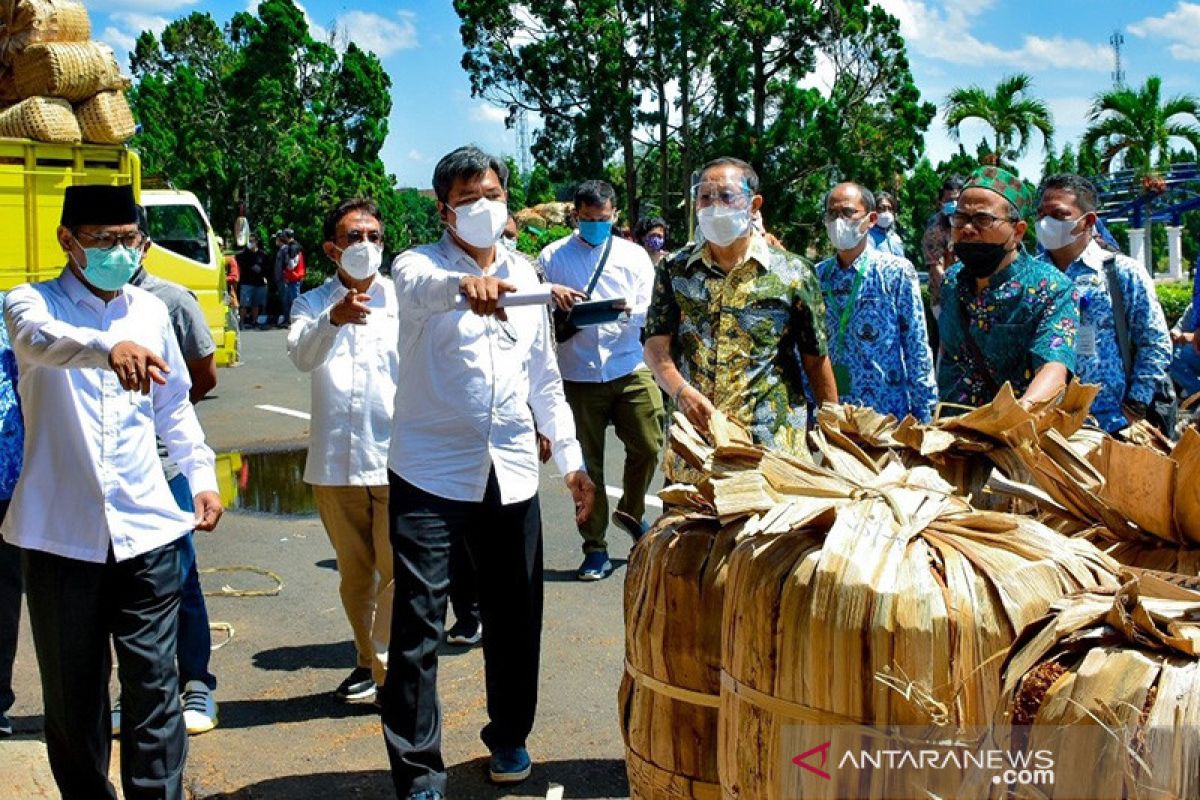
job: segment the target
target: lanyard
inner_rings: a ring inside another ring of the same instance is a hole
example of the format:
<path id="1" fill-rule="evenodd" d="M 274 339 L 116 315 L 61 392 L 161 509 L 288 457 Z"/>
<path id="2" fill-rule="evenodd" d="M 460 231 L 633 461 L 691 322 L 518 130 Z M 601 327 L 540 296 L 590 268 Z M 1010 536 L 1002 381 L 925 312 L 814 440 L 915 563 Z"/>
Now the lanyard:
<path id="1" fill-rule="evenodd" d="M 853 312 L 858 293 L 860 290 L 864 275 L 865 268 L 855 268 L 855 275 L 853 279 L 848 299 L 840 314 L 838 329 L 837 346 L 837 353 L 840 358 L 842 354 L 845 337 Z M 832 304 L 832 292 L 827 295 L 827 303 Z M 834 269 L 841 269 L 836 264 Z"/>

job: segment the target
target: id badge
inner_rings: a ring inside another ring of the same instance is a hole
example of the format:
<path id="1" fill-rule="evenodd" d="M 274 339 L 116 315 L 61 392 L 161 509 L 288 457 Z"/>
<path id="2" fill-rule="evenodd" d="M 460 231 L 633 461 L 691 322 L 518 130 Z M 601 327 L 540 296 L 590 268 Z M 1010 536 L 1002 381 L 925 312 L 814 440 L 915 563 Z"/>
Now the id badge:
<path id="1" fill-rule="evenodd" d="M 1076 344 L 1076 349 L 1077 355 L 1082 356 L 1095 357 L 1097 349 L 1097 328 L 1093 325 L 1084 325 L 1079 328 Z"/>
<path id="2" fill-rule="evenodd" d="M 844 398 L 852 393 L 853 383 L 850 371 L 847 366 L 840 364 L 833 364 L 833 371 L 836 383 L 840 401 L 844 402 Z"/>

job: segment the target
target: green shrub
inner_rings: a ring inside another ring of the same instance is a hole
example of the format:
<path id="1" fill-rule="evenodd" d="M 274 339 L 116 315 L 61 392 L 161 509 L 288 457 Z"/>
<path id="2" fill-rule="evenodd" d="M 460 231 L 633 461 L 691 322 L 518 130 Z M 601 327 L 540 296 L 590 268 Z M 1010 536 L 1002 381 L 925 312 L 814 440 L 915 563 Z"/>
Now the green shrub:
<path id="1" fill-rule="evenodd" d="M 543 229 L 531 225 L 519 231 L 517 243 L 518 251 L 537 257 L 545 247 L 557 240 L 572 234 L 574 229 L 559 225 Z"/>
<path id="2" fill-rule="evenodd" d="M 1173 326 L 1183 314 L 1192 298 L 1192 286 L 1190 282 L 1182 282 L 1162 283 L 1156 283 L 1156 293 L 1169 326 Z"/>

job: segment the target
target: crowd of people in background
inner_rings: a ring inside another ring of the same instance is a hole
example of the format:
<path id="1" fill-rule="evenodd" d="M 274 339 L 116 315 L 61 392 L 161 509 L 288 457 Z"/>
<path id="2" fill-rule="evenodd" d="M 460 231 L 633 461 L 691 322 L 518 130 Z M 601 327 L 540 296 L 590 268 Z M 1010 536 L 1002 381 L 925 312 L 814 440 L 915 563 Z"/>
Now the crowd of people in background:
<path id="1" fill-rule="evenodd" d="M 408 249 L 381 275 L 387 232 L 379 207 L 368 198 L 348 198 L 328 211 L 320 251 L 336 272 L 305 293 L 306 253 L 289 228 L 275 233 L 270 251 L 254 236 L 226 265 L 230 297 L 245 327 L 285 326 L 287 356 L 311 378 L 311 435 L 304 475 L 337 558 L 341 603 L 355 643 L 355 664 L 333 692 L 344 701 L 376 704 L 397 795 L 412 800 L 442 800 L 447 780 L 437 688 L 437 648 L 442 641 L 484 647 L 490 779 L 503 785 L 527 778 L 539 682 L 543 577 L 538 465 L 552 459 L 570 494 L 583 557 L 576 577 L 593 583 L 610 575 L 609 522 L 638 542 L 650 527 L 644 499 L 660 463 L 670 481 L 688 482 L 695 473 L 663 449 L 669 410 L 704 430 L 718 411 L 746 428 L 755 441 L 806 460 L 812 410 L 826 402 L 850 403 L 922 422 L 989 402 L 1006 383 L 1026 406 L 1058 397 L 1072 377 L 1102 387 L 1091 411 L 1096 425 L 1115 436 L 1142 419 L 1172 435 L 1175 424 L 1172 347 L 1195 341 L 1193 312 L 1169 332 L 1150 277 L 1101 230 L 1096 189 L 1079 175 L 1050 175 L 1035 194 L 1013 173 L 990 165 L 947 180 L 919 240 L 929 281 L 930 310 L 899 230 L 896 195 L 851 182 L 838 183 L 821 199 L 828 250 L 816 260 L 789 251 L 765 228 L 758 173 L 738 157 L 719 157 L 703 167 L 692 189 L 696 234 L 676 249 L 661 217 L 638 219 L 624 237 L 617 192 L 604 180 L 586 180 L 573 192 L 573 230 L 532 257 L 518 252 L 504 162 L 471 146 L 446 154 L 432 174 L 443 238 Z M 121 736 L 122 785 L 127 798 L 181 798 L 186 736 L 215 728 L 218 712 L 191 532 L 213 529 L 222 514 L 212 460 L 192 404 L 216 385 L 212 343 L 194 297 L 140 268 L 149 240 L 130 188 L 68 188 L 58 235 L 67 265 L 56 280 L 15 288 L 4 300 L 0 370 L 0 734 L 10 732 L 11 670 L 23 583 L 41 673 L 50 764 L 64 797 L 116 797 L 107 776 L 111 735 Z M 611 513 L 604 488 L 608 428 L 624 446 L 620 496 Z M 120 697 L 108 697 L 110 641 L 120 666 Z M 1023 244 L 1032 224 L 1039 247 Z M 61 474 L 78 490 L 62 493 Z"/>

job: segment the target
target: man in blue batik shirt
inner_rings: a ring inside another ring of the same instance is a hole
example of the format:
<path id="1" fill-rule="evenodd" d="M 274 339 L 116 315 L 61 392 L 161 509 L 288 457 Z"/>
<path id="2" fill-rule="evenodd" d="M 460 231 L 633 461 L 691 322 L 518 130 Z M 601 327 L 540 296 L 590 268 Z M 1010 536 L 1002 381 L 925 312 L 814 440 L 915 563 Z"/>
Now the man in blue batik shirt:
<path id="1" fill-rule="evenodd" d="M 877 220 L 876 203 L 872 192 L 854 183 L 841 183 L 827 195 L 825 205 L 827 234 L 837 253 L 816 266 L 825 299 L 825 324 L 840 402 L 865 406 L 901 418 L 909 414 L 926 423 L 932 418 L 938 395 L 924 313 L 916 272 L 909 261 L 870 246 L 867 233 Z"/>
<path id="2" fill-rule="evenodd" d="M 0 539 L 0 737 L 11 735 L 13 731 L 7 713 L 15 701 L 12 689 L 12 673 L 17 643 L 22 591 L 20 552 L 18 548 Z M 4 518 L 20 472 L 23 454 L 24 431 L 19 403 L 15 388 L 17 378 L 15 358 L 10 346 L 7 330 L 4 324 L 0 322 L 0 522 Z M 0 293 L 0 305 L 3 304 L 4 293 Z"/>
<path id="3" fill-rule="evenodd" d="M 1151 279 L 1137 261 L 1123 255 L 1108 253 L 1092 240 L 1091 232 L 1096 223 L 1097 192 L 1089 181 L 1076 175 L 1065 174 L 1048 177 L 1042 184 L 1038 208 L 1037 236 L 1046 253 L 1042 257 L 1070 276 L 1079 294 L 1080 328 L 1076 342 L 1077 374 L 1082 381 L 1102 386 L 1091 412 L 1105 432 L 1115 433 L 1146 414 L 1158 383 L 1166 377 L 1172 354 L 1170 334 Z M 1128 373 L 1121 354 L 1114 322 L 1114 307 L 1106 274 L 1105 258 L 1112 258 L 1124 305 L 1132 358 Z"/>

